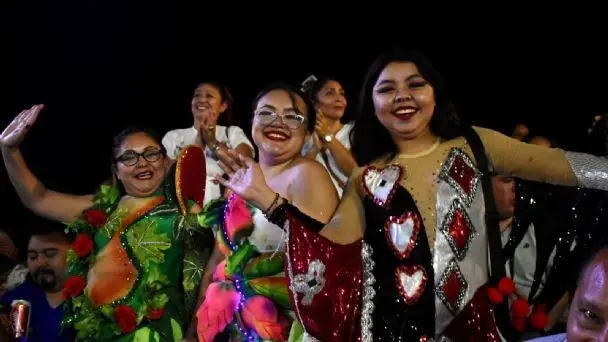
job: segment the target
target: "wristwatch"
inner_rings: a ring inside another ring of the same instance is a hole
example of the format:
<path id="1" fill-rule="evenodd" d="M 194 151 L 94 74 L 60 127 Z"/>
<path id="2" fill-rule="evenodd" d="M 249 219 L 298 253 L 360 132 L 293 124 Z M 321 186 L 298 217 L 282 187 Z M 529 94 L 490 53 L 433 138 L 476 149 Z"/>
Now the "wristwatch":
<path id="1" fill-rule="evenodd" d="M 216 141 L 216 142 L 210 145 L 209 146 L 210 150 L 214 153 L 215 153 L 219 150 L 220 146 L 220 143 Z"/>
<path id="2" fill-rule="evenodd" d="M 331 142 L 333 139 L 334 138 L 333 135 L 326 135 L 323 137 L 323 141 L 324 140 L 326 144 Z"/>

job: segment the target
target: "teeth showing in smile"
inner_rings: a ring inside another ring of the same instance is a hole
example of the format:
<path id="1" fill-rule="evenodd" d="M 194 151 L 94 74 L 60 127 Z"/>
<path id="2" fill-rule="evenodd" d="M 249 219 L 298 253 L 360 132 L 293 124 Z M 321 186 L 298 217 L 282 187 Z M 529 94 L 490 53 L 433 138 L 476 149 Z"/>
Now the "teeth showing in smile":
<path id="1" fill-rule="evenodd" d="M 410 107 L 403 107 L 405 108 L 400 108 L 395 111 L 394 113 L 399 115 L 403 115 L 412 114 L 416 112 L 417 110 L 416 108 Z"/>
<path id="2" fill-rule="evenodd" d="M 146 180 L 151 179 L 153 175 L 152 172 L 148 171 L 144 171 L 146 172 L 138 173 L 135 177 L 139 180 Z"/>
<path id="3" fill-rule="evenodd" d="M 283 141 L 288 139 L 288 136 L 282 133 L 278 132 L 269 132 L 265 134 L 267 137 L 273 140 L 279 140 Z"/>
<path id="4" fill-rule="evenodd" d="M 205 110 L 210 108 L 207 106 L 196 106 L 196 109 L 200 111 Z"/>

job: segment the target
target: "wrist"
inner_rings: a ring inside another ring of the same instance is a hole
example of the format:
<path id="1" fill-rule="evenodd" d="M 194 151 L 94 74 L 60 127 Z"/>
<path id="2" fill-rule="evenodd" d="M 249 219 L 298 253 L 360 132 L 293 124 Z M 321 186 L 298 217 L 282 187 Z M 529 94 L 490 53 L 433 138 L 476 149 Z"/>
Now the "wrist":
<path id="1" fill-rule="evenodd" d="M 14 146 L 0 145 L 0 150 L 2 153 L 3 154 L 10 155 L 15 153 L 19 151 L 19 146 Z"/>
<path id="2" fill-rule="evenodd" d="M 321 139 L 323 143 L 323 145 L 324 147 L 330 144 L 335 138 L 332 134 L 327 134 L 322 136 L 321 135 Z"/>
<path id="3" fill-rule="evenodd" d="M 252 204 L 259 209 L 263 211 L 267 211 L 273 204 L 275 201 L 277 194 L 276 192 L 275 192 L 267 186 L 265 188 L 261 189 L 260 189 L 258 198 L 256 200 L 252 201 Z"/>

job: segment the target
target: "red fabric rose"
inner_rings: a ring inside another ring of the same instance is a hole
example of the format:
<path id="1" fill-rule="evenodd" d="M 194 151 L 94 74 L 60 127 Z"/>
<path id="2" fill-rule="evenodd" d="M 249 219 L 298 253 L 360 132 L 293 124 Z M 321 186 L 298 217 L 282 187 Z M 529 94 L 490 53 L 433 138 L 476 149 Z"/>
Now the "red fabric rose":
<path id="1" fill-rule="evenodd" d="M 153 308 L 148 308 L 147 315 L 148 318 L 152 320 L 156 320 L 161 318 L 163 316 L 164 312 L 164 308 L 155 309 Z"/>
<path id="2" fill-rule="evenodd" d="M 526 322 L 524 318 L 520 317 L 513 317 L 512 324 L 516 332 L 520 333 L 524 331 L 526 326 Z"/>
<path id="3" fill-rule="evenodd" d="M 70 276 L 66 281 L 64 286 L 63 293 L 65 298 L 79 296 L 83 291 L 86 285 L 86 281 L 84 277 L 80 276 Z"/>
<path id="4" fill-rule="evenodd" d="M 540 330 L 544 330 L 548 323 L 548 316 L 545 312 L 539 311 L 538 312 L 534 312 L 530 317 L 529 321 L 531 326 L 535 329 Z"/>
<path id="5" fill-rule="evenodd" d="M 515 293 L 516 288 L 514 283 L 512 279 L 508 277 L 504 277 L 499 281 L 498 288 L 498 289 L 503 295 L 508 296 L 514 293 Z"/>
<path id="6" fill-rule="evenodd" d="M 501 304 L 503 301 L 503 296 L 499 290 L 493 287 L 489 287 L 488 290 L 488 296 L 491 303 L 496 305 L 497 304 Z"/>
<path id="7" fill-rule="evenodd" d="M 107 217 L 104 211 L 97 209 L 89 209 L 84 212 L 84 217 L 87 223 L 91 224 L 92 225 L 97 228 L 99 228 L 103 227 L 106 222 Z"/>
<path id="8" fill-rule="evenodd" d="M 529 311 L 529 305 L 527 301 L 528 300 L 522 299 L 520 298 L 513 302 L 511 310 L 514 317 L 525 317 L 528 315 Z"/>
<path id="9" fill-rule="evenodd" d="M 118 324 L 122 333 L 129 333 L 136 329 L 137 323 L 137 319 L 136 321 L 137 316 L 134 310 L 130 307 L 126 305 L 120 305 L 115 308 L 114 317 Z"/>
<path id="10" fill-rule="evenodd" d="M 91 251 L 93 247 L 93 241 L 89 235 L 82 233 L 76 236 L 75 240 L 72 244 L 71 247 L 75 254 L 81 258 L 86 257 Z"/>

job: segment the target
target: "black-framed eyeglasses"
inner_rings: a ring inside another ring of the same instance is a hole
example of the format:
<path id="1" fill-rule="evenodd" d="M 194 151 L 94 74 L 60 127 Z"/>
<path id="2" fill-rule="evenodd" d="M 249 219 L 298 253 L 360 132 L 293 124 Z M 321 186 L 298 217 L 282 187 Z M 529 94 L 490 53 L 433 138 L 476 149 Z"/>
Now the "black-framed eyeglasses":
<path id="1" fill-rule="evenodd" d="M 276 111 L 268 108 L 260 108 L 254 111 L 256 120 L 261 124 L 267 126 L 273 123 L 280 117 L 283 123 L 290 129 L 294 130 L 299 128 L 306 122 L 306 118 L 298 111 L 294 109 L 288 109 L 280 114 Z"/>
<path id="2" fill-rule="evenodd" d="M 119 162 L 126 166 L 133 166 L 137 164 L 141 156 L 147 161 L 152 163 L 158 161 L 164 153 L 163 149 L 148 149 L 140 153 L 132 150 L 128 150 L 120 156 L 115 159 L 115 162 Z"/>

